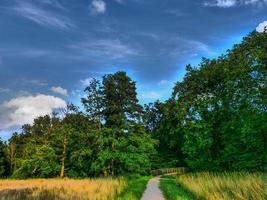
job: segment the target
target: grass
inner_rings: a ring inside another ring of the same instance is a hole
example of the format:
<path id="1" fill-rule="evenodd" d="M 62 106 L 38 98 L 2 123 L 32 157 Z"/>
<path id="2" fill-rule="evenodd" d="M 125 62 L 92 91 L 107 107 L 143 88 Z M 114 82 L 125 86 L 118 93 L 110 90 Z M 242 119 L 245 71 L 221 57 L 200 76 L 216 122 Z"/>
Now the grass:
<path id="1" fill-rule="evenodd" d="M 166 199 L 167 200 L 190 200 L 194 199 L 193 195 L 176 182 L 176 181 L 175 177 L 171 176 L 162 176 L 160 180 L 160 189 L 162 190 L 163 194 Z"/>
<path id="2" fill-rule="evenodd" d="M 145 177 L 138 177 L 129 179 L 127 184 L 122 192 L 117 199 L 118 200 L 140 200 L 148 182 L 151 177 L 147 176 L 143 176 Z"/>
<path id="3" fill-rule="evenodd" d="M 0 180 L 0 199 L 11 200 L 47 200 L 47 199 L 51 200 L 55 199 L 60 200 L 112 200 L 116 198 L 121 192 L 125 188 L 126 182 L 124 179 L 113 179 L 86 179 L 82 180 L 62 179 L 42 179 L 20 180 Z"/>
<path id="4" fill-rule="evenodd" d="M 267 199 L 267 190 L 266 175 L 261 174 L 257 173 L 240 173 L 236 172 L 230 173 L 210 173 L 196 173 L 184 174 L 176 177 L 176 182 L 186 188 L 190 191 L 195 195 L 197 199 L 216 200 L 263 200 Z"/>

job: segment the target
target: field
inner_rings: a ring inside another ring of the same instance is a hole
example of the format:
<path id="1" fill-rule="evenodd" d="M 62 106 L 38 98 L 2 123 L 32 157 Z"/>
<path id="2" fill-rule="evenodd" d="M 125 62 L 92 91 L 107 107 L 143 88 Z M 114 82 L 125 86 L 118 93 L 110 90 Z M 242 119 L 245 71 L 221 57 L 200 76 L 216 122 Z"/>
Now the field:
<path id="1" fill-rule="evenodd" d="M 180 175 L 175 178 L 168 177 L 162 178 L 161 183 L 161 188 L 167 200 L 178 200 L 195 199 L 218 200 L 263 200 L 267 199 L 267 190 L 266 175 L 256 173 L 252 174 L 248 173 L 210 173 L 192 173 Z"/>
<path id="2" fill-rule="evenodd" d="M 41 200 L 53 199 L 64 200 L 113 200 L 120 194 L 125 187 L 126 183 L 125 179 L 87 179 L 83 180 L 61 179 L 32 179 L 30 180 L 0 180 L 0 199 L 11 200 L 36 200 L 34 199 Z"/>
<path id="3" fill-rule="evenodd" d="M 127 185 L 120 195 L 118 197 L 116 200 L 140 200 L 142 195 L 146 188 L 146 186 L 148 182 L 151 177 L 147 176 L 143 176 L 145 177 L 139 177 L 131 178 L 127 183 Z"/>
<path id="4" fill-rule="evenodd" d="M 39 179 L 17 180 L 8 179 L 6 180 L 0 180 L 0 200 L 48 200 L 46 199 L 53 200 L 53 199 L 62 200 L 139 200 L 146 187 L 146 185 L 150 177 L 137 177 L 129 179 L 120 178 L 114 179 L 110 178 L 88 179 L 77 180 L 71 179 Z M 267 188 L 266 175 L 258 173 L 207 173 L 189 173 L 176 176 L 162 176 L 160 183 L 160 187 L 166 199 L 167 200 L 191 200 L 195 199 L 208 200 L 263 200 L 267 199 Z"/>

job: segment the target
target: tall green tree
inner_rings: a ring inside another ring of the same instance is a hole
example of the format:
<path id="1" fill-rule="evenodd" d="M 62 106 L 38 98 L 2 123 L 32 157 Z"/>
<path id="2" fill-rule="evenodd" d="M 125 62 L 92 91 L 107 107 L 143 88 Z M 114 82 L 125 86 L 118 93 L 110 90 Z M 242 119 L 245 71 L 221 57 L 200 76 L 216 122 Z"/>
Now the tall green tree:
<path id="1" fill-rule="evenodd" d="M 141 118 L 143 110 L 141 105 L 138 102 L 135 83 L 125 72 L 118 72 L 113 74 L 104 75 L 101 86 L 96 87 L 100 90 L 97 93 L 101 94 L 102 101 L 98 99 L 98 101 L 103 103 L 100 109 L 103 117 L 104 127 L 100 130 L 98 132 L 96 158 L 92 164 L 92 169 L 95 174 L 110 175 L 115 176 L 115 175 L 131 173 L 142 173 L 147 172 L 150 167 L 150 161 L 149 156 L 154 150 L 154 141 L 146 132 L 142 123 Z M 82 99 L 86 106 L 91 105 L 94 107 L 92 103 L 87 104 L 85 103 L 91 102 L 91 98 L 95 99 L 96 96 L 94 92 L 87 96 L 88 99 Z M 89 88 L 96 88 L 94 82 Z M 147 148 L 143 147 L 146 141 Z M 132 159 L 126 159 L 128 155 Z M 135 149 L 138 153 L 134 154 Z M 136 167 L 132 167 L 134 163 Z M 133 147 L 130 149 L 127 147 Z"/>
<path id="2" fill-rule="evenodd" d="M 266 157 L 266 134 L 264 134 L 266 110 L 266 48 L 267 38 L 266 33 L 260 33 L 252 32 L 240 45 L 235 45 L 233 49 L 228 51 L 227 54 L 213 60 L 203 59 L 202 63 L 196 68 L 189 66 L 187 68 L 187 72 L 183 81 L 177 83 L 174 89 L 173 97 L 176 101 L 176 105 L 179 110 L 176 116 L 182 116 L 176 119 L 177 123 L 184 133 L 183 140 L 183 152 L 186 156 L 187 163 L 190 167 L 198 169 L 221 170 L 259 170 L 264 168 L 264 160 Z"/>
<path id="3" fill-rule="evenodd" d="M 3 177 L 8 176 L 8 168 L 7 153 L 6 151 L 7 147 L 5 143 L 1 140 L 1 137 L 0 140 L 0 177 Z"/>
<path id="4" fill-rule="evenodd" d="M 106 126 L 110 127 L 121 128 L 125 127 L 131 123 L 135 123 L 140 121 L 140 113 L 142 112 L 142 108 L 138 102 L 136 90 L 136 83 L 124 72 L 116 72 L 116 73 L 103 76 L 103 83 L 104 105 L 104 115 L 106 123 Z"/>
<path id="5" fill-rule="evenodd" d="M 81 99 L 82 103 L 85 108 L 87 115 L 90 119 L 98 124 L 98 128 L 101 129 L 103 118 L 103 111 L 105 108 L 104 106 L 103 89 L 101 84 L 100 81 L 93 78 L 90 82 L 88 86 L 86 87 L 84 91 L 85 91 L 87 95 L 86 97 Z"/>

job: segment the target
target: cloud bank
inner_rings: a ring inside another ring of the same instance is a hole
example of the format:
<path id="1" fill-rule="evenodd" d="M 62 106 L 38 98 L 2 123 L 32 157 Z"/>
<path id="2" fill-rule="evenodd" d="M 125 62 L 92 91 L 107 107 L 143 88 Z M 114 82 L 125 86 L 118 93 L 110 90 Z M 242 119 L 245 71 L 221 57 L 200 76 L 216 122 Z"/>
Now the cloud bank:
<path id="1" fill-rule="evenodd" d="M 46 10 L 41 7 L 29 2 L 30 1 L 17 1 L 17 4 L 13 7 L 10 9 L 14 11 L 19 15 L 40 25 L 55 29 L 65 30 L 69 30 L 75 27 L 75 26 L 71 19 L 67 18 L 69 17 L 62 16 Z"/>
<path id="2" fill-rule="evenodd" d="M 0 130 L 8 130 L 8 129 L 22 126 L 24 124 L 32 124 L 34 119 L 39 116 L 43 116 L 49 114 L 51 114 L 55 109 L 66 108 L 66 103 L 63 99 L 56 97 L 47 95 L 39 94 L 40 95 L 32 96 L 25 96 L 14 98 L 0 105 Z"/>
<path id="3" fill-rule="evenodd" d="M 55 93 L 60 94 L 64 96 L 68 96 L 68 92 L 67 89 L 64 89 L 61 87 L 60 86 L 56 87 L 52 86 L 54 87 L 51 87 L 51 91 L 53 91 Z"/>
<path id="4" fill-rule="evenodd" d="M 254 5 L 261 6 L 267 3 L 267 0 L 214 0 L 210 1 L 207 1 L 203 4 L 208 7 L 213 7 L 228 8 L 237 6 L 241 6 Z"/>
<path id="5" fill-rule="evenodd" d="M 264 32 L 266 28 L 267 31 L 267 20 L 261 23 L 256 27 L 256 31 L 262 33 L 260 32 Z"/>
<path id="6" fill-rule="evenodd" d="M 102 14 L 106 12 L 106 3 L 102 0 L 93 0 L 91 3 L 90 9 L 92 14 Z"/>

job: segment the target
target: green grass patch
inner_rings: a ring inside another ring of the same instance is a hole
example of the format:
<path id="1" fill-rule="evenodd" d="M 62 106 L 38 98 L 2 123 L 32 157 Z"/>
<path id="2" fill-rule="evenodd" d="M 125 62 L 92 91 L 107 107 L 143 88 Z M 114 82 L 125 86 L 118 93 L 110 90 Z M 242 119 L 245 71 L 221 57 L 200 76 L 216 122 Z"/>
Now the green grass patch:
<path id="1" fill-rule="evenodd" d="M 210 172 L 200 172 L 198 173 L 189 173 L 181 175 L 176 177 L 176 181 L 182 185 L 187 188 L 199 199 L 209 199 L 232 200 L 267 200 L 266 183 L 265 174 L 261 173 L 235 172 L 214 173 Z"/>
<path id="2" fill-rule="evenodd" d="M 160 189 L 161 189 L 166 200 L 194 200 L 195 198 L 193 194 L 192 194 L 176 182 L 176 179 L 172 176 L 162 176 L 160 180 Z"/>
<path id="3" fill-rule="evenodd" d="M 142 177 L 133 177 L 128 179 L 126 187 L 124 189 L 117 199 L 118 200 L 140 200 L 148 182 L 151 177 L 149 176 L 144 176 Z"/>

